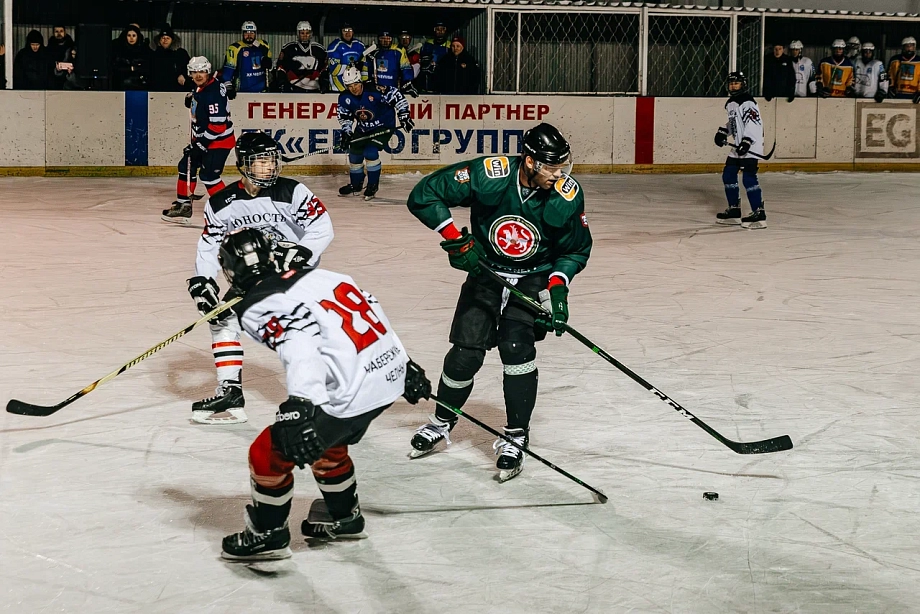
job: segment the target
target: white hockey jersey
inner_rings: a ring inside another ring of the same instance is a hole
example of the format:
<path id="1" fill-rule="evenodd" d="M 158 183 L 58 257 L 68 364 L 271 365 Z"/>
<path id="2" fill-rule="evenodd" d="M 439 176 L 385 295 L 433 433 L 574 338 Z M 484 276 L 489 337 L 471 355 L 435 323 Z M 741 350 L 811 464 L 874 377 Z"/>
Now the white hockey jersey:
<path id="1" fill-rule="evenodd" d="M 726 126 L 736 145 L 741 143 L 744 138 L 750 139 L 752 143 L 748 154 L 739 157 L 734 149 L 729 150 L 729 157 L 753 158 L 752 153 L 763 155 L 764 139 L 764 133 L 763 122 L 758 105 L 750 94 L 743 94 L 729 99 L 725 106 L 728 113 L 728 121 Z"/>
<path id="2" fill-rule="evenodd" d="M 248 194 L 240 181 L 230 185 L 211 196 L 204 209 L 205 226 L 197 248 L 196 275 L 212 278 L 216 281 L 221 270 L 218 260 L 219 247 L 226 234 L 239 228 L 248 227 L 257 228 L 271 240 L 273 246 L 281 240 L 297 243 L 311 249 L 313 256 L 310 264 L 315 265 L 334 237 L 332 223 L 324 205 L 305 185 L 293 179 L 280 177 L 272 187 L 262 189 L 255 198 Z"/>
<path id="3" fill-rule="evenodd" d="M 378 302 L 371 294 L 362 291 L 351 277 L 322 269 L 309 271 L 292 271 L 265 279 L 251 289 L 244 300 L 233 310 L 238 313 L 242 328 L 250 337 L 276 351 L 285 369 L 288 394 L 307 399 L 330 415 L 339 418 L 353 417 L 390 404 L 404 394 L 407 357 L 405 350 Z"/>
<path id="4" fill-rule="evenodd" d="M 805 57 L 800 57 L 795 60 L 793 65 L 795 70 L 796 76 L 795 97 L 804 97 L 816 94 L 816 72 L 812 59 Z"/>
<path id="5" fill-rule="evenodd" d="M 887 95 L 889 86 L 887 73 L 884 64 L 878 60 L 871 60 L 866 64 L 861 57 L 854 62 L 855 72 L 855 81 L 854 86 L 857 98 L 874 98 L 880 88 L 883 93 Z"/>

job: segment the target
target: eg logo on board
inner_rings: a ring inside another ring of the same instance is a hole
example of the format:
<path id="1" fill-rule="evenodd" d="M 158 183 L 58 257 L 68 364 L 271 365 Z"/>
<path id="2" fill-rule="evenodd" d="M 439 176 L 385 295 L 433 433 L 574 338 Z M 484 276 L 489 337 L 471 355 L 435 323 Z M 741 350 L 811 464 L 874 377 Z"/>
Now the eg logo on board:
<path id="1" fill-rule="evenodd" d="M 860 102 L 857 106 L 857 133 L 856 158 L 920 158 L 920 140 L 918 140 L 918 120 L 919 116 L 915 105 L 894 103 L 877 104 Z"/>

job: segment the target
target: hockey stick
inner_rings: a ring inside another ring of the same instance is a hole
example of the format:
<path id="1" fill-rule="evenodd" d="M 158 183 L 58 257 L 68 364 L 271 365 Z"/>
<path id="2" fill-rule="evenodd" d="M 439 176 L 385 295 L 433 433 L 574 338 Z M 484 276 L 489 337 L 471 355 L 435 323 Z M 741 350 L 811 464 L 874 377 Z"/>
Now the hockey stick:
<path id="1" fill-rule="evenodd" d="M 769 153 L 765 155 L 761 155 L 750 151 L 747 152 L 747 155 L 750 155 L 761 160 L 769 160 L 775 152 L 776 146 L 776 140 L 773 146 Z M 737 150 L 739 146 L 732 144 L 728 144 L 732 149 Z"/>
<path id="2" fill-rule="evenodd" d="M 7 412 L 20 415 L 37 416 L 49 416 L 91 392 L 100 385 L 114 378 L 188 333 L 201 324 L 207 321 L 241 301 L 243 297 L 235 297 L 219 305 L 214 309 L 172 336 L 152 347 L 114 371 L 90 384 L 70 397 L 54 406 L 45 406 L 30 404 L 14 399 L 10 400 L 5 408 Z"/>
<path id="3" fill-rule="evenodd" d="M 678 403 L 656 388 L 637 374 L 595 344 L 569 325 L 565 323 L 564 330 L 622 372 L 666 403 L 686 418 L 704 430 L 721 443 L 738 454 L 761 454 L 788 450 L 793 448 L 793 442 L 789 436 L 785 435 L 755 442 L 737 442 L 728 439 L 684 408 Z M 514 295 L 541 314 L 547 316 L 551 315 L 541 304 L 532 299 L 494 271 L 480 264 L 480 268 L 487 272 Z"/>
<path id="4" fill-rule="evenodd" d="M 335 146 L 319 150 L 305 154 L 290 157 L 282 155 L 282 162 L 288 163 L 302 159 L 306 157 L 317 155 L 333 153 Z M 353 140 L 351 144 L 363 142 L 386 134 L 391 129 L 387 129 L 367 134 Z"/>
<path id="5" fill-rule="evenodd" d="M 441 406 L 457 415 L 465 418 L 491 434 L 499 438 L 512 445 L 517 449 L 547 466 L 594 493 L 596 499 L 602 504 L 607 503 L 608 497 L 601 491 L 584 482 L 535 453 L 531 452 L 527 447 L 520 446 L 510 438 L 501 433 L 484 423 L 461 410 L 453 407 L 438 399 L 434 394 L 428 398 Z"/>

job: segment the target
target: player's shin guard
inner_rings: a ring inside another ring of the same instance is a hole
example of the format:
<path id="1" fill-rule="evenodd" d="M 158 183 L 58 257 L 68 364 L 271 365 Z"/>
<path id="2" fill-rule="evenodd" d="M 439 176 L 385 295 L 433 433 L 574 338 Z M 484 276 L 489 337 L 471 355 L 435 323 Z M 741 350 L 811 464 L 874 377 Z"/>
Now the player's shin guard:
<path id="1" fill-rule="evenodd" d="M 738 168 L 731 166 L 725 166 L 722 176 L 725 192 L 729 207 L 740 207 L 740 187 L 738 181 Z"/>
<path id="2" fill-rule="evenodd" d="M 474 377 L 483 364 L 486 351 L 453 346 L 445 357 L 441 378 L 438 387 L 438 398 L 458 409 L 462 408 L 468 399 L 473 389 Z M 437 404 L 435 414 L 438 419 L 444 422 L 454 423 L 458 419 L 457 415 Z"/>
<path id="3" fill-rule="evenodd" d="M 221 383 L 230 381 L 241 382 L 241 374 L 244 353 L 240 342 L 241 334 L 240 326 L 237 318 L 231 317 L 210 325 L 212 337 L 212 346 L 218 382 Z"/>
<path id="4" fill-rule="evenodd" d="M 361 187 L 364 182 L 364 159 L 361 155 L 349 153 L 348 157 L 350 165 L 349 171 L 349 175 L 352 186 Z"/>
<path id="5" fill-rule="evenodd" d="M 328 511 L 333 520 L 339 520 L 352 517 L 360 513 L 356 489 L 356 480 L 353 462 L 348 454 L 348 449 L 345 444 L 326 449 L 321 458 L 312 465 L 312 472 L 323 497 Z"/>
<path id="6" fill-rule="evenodd" d="M 225 187 L 224 182 L 219 177 L 216 179 L 207 180 L 202 177 L 202 181 L 209 196 L 219 191 Z"/>
<path id="7" fill-rule="evenodd" d="M 378 185 L 382 168 L 382 161 L 378 158 L 373 160 L 368 159 L 366 166 L 368 185 Z"/>
<path id="8" fill-rule="evenodd" d="M 742 181 L 747 193 L 747 197 L 751 207 L 755 211 L 764 207 L 762 192 L 756 172 L 752 172 L 745 170 L 742 175 Z"/>
<path id="9" fill-rule="evenodd" d="M 177 183 L 177 201 L 181 203 L 190 203 L 190 195 L 195 193 L 197 181 L 194 175 L 189 179 L 187 174 L 180 171 Z"/>
<path id="10" fill-rule="evenodd" d="M 253 510 L 251 516 L 257 529 L 261 532 L 281 527 L 286 523 L 290 511 L 294 485 L 293 474 L 294 464 L 284 459 L 272 446 L 271 428 L 267 426 L 252 443 L 249 450 L 249 457 Z"/>
<path id="11" fill-rule="evenodd" d="M 508 429 L 528 429 L 535 405 L 538 386 L 538 372 L 534 360 L 523 364 L 513 365 L 504 365 L 503 384 L 503 389 L 506 411 Z"/>

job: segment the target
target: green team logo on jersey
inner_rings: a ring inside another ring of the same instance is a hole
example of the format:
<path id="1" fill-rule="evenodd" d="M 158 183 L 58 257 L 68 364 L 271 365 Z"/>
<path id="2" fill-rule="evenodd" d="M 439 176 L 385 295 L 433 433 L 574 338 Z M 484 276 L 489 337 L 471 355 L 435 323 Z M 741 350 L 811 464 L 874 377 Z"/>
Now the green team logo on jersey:
<path id="1" fill-rule="evenodd" d="M 538 229 L 530 222 L 518 216 L 509 215 L 498 218 L 491 225 L 489 233 L 490 241 L 499 253 L 511 259 L 520 260 L 526 259 L 536 252 L 540 241 L 540 235 Z"/>

